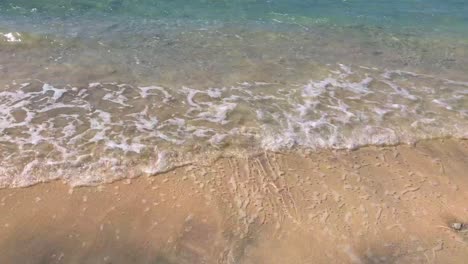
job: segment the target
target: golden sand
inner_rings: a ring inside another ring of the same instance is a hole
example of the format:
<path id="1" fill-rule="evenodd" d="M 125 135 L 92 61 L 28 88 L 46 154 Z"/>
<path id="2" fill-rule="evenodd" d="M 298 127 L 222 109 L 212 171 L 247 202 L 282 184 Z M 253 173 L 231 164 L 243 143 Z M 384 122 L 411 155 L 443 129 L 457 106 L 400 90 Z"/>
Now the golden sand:
<path id="1" fill-rule="evenodd" d="M 0 263 L 285 263 L 468 263 L 468 141 L 457 140 L 422 141 L 414 146 L 402 145 L 394 147 L 367 147 L 354 151 L 328 151 L 299 154 L 265 153 L 243 159 L 235 158 L 222 158 L 210 166 L 186 166 L 155 177 L 121 181 L 95 187 L 72 188 L 60 182 L 43 183 L 29 188 L 0 190 Z"/>

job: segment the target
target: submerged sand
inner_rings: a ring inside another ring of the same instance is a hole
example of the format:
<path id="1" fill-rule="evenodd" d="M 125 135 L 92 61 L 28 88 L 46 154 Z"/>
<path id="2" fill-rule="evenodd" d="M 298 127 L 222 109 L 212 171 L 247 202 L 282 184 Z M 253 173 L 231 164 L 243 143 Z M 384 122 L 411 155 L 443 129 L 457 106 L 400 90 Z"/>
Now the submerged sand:
<path id="1" fill-rule="evenodd" d="M 189 165 L 151 178 L 144 177 L 93 187 L 72 188 L 60 182 L 45 183 L 26 188 L 0 190 L 0 263 L 465 263 L 468 258 L 468 228 L 462 225 L 458 231 L 452 227 L 454 223 L 468 224 L 468 140 L 433 140 L 421 142 L 413 146 L 403 145 L 392 147 L 367 147 L 354 151 L 327 151 L 297 154 L 263 153 L 242 159 L 236 158 L 221 158 L 210 166 Z"/>

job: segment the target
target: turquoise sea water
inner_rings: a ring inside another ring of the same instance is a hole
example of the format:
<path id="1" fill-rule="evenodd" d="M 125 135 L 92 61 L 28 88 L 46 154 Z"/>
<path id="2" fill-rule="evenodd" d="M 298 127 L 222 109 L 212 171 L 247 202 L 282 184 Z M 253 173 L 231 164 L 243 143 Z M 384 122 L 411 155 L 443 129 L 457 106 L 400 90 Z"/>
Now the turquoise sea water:
<path id="1" fill-rule="evenodd" d="M 5 0 L 0 2 L 0 186 L 22 186 L 59 177 L 73 184 L 88 184 L 141 175 L 152 175 L 182 164 L 205 161 L 220 155 L 246 155 L 263 150 L 300 151 L 304 149 L 353 148 L 368 145 L 383 145 L 415 142 L 424 139 L 446 137 L 467 138 L 468 128 L 468 3 L 464 0 L 346 0 L 272 0 L 268 1 L 242 0 L 152 0 Z"/>
<path id="2" fill-rule="evenodd" d="M 358 25 L 379 26 L 397 29 L 403 27 L 429 31 L 448 31 L 452 32 L 465 31 L 468 20 L 468 9 L 465 1 L 461 0 L 395 0 L 391 1 L 377 0 L 372 1 L 362 0 L 240 0 L 227 1 L 223 0 L 175 0 L 171 1 L 163 0 L 59 0 L 55 1 L 7 0 L 1 3 L 2 11 L 13 14 L 29 16 L 31 12 L 46 16 L 67 17 L 84 15 L 99 16 L 107 15 L 126 16 L 130 18 L 165 19 L 187 19 L 233 21 L 256 21 L 271 22 L 272 19 L 284 16 L 287 20 L 308 23 L 324 23 L 340 25 Z"/>

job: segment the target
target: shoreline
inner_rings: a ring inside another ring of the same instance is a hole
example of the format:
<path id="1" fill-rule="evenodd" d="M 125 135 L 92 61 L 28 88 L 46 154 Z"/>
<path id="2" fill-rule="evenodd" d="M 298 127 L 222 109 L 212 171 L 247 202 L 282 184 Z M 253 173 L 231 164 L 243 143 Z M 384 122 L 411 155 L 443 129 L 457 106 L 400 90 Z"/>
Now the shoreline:
<path id="1" fill-rule="evenodd" d="M 59 180 L 27 187 L 0 189 L 0 262 L 5 263 L 268 263 L 409 263 L 463 263 L 468 257 L 468 176 L 468 140 L 441 139 L 418 142 L 414 145 L 370 146 L 351 151 L 343 150 L 331 150 L 299 154 L 266 153 L 244 159 L 223 157 L 208 166 L 187 165 L 156 176 L 122 180 L 96 186 L 72 188 Z M 453 230 L 453 223 L 463 223 L 461 230 Z"/>
<path id="2" fill-rule="evenodd" d="M 156 172 L 146 173 L 129 173 L 129 177 L 115 177 L 104 180 L 93 182 L 92 181 L 84 183 L 68 178 L 58 177 L 39 181 L 29 184 L 17 184 L 0 185 L 0 190 L 5 189 L 17 189 L 33 187 L 39 185 L 52 183 L 56 182 L 60 184 L 66 185 L 72 188 L 95 187 L 127 181 L 137 180 L 141 178 L 148 178 L 157 177 L 160 175 L 172 172 L 178 169 L 190 166 L 201 167 L 209 167 L 219 160 L 226 159 L 235 159 L 242 160 L 245 158 L 250 159 L 267 154 L 274 155 L 283 155 L 300 156 L 303 158 L 309 155 L 318 155 L 322 153 L 327 153 L 327 154 L 340 152 L 346 155 L 364 149 L 381 149 L 396 148 L 404 146 L 410 147 L 414 147 L 419 144 L 441 144 L 441 142 L 448 141 L 468 142 L 468 138 L 440 137 L 434 137 L 436 138 L 422 139 L 412 142 L 402 142 L 391 144 L 371 145 L 373 144 L 362 145 L 352 148 L 300 149 L 293 148 L 291 149 L 267 150 L 229 150 L 224 152 L 219 150 L 203 153 L 199 149 L 195 149 L 196 154 L 190 155 L 181 154 L 181 150 L 172 152 L 168 152 L 170 157 L 163 161 L 163 166 L 159 166 L 159 156 L 150 167 L 151 169 L 158 168 Z M 169 161 L 170 165 L 166 165 Z"/>

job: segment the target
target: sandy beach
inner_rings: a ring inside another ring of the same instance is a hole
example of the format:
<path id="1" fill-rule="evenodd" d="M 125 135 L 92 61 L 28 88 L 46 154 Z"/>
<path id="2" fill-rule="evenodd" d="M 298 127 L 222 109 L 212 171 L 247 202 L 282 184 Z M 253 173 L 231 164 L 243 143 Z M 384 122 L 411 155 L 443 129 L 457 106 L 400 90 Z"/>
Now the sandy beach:
<path id="1" fill-rule="evenodd" d="M 143 264 L 349 264 L 393 263 L 467 264 L 468 258 L 468 4 L 461 0 L 354 0 L 350 1 L 298 0 L 0 0 L 0 264 Z"/>
<path id="2" fill-rule="evenodd" d="M 353 151 L 349 150 L 294 153 L 261 153 L 243 159 L 224 157 L 209 166 L 188 165 L 153 177 L 144 177 L 91 187 L 71 187 L 59 181 L 40 184 L 26 188 L 0 189 L 0 263 L 442 263 L 465 263 L 468 258 L 468 140 L 427 140 L 411 146 L 366 147 Z"/>

